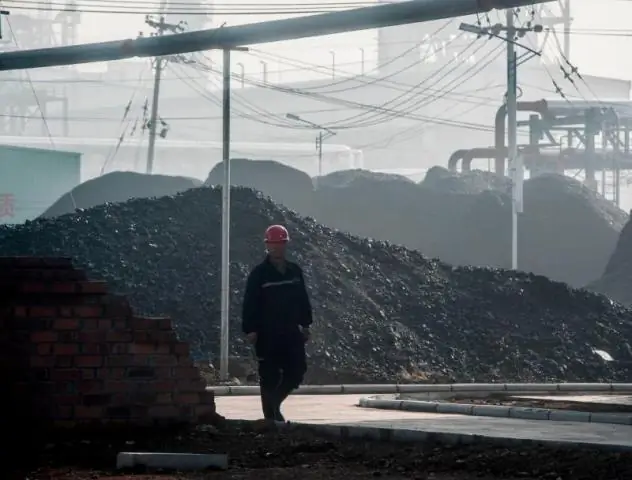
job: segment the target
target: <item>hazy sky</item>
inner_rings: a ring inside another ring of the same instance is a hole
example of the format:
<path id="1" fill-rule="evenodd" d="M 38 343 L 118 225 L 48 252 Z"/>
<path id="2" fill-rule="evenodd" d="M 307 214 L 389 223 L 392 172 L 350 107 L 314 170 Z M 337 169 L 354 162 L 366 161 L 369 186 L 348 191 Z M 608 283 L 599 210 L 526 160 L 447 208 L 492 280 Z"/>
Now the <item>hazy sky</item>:
<path id="1" fill-rule="evenodd" d="M 626 55 L 618 63 L 615 52 L 630 51 L 632 44 L 630 38 L 592 35 L 585 31 L 598 29 L 621 30 L 630 29 L 628 20 L 632 12 L 632 1 L 616 0 L 573 0 L 572 8 L 574 20 L 573 29 L 578 31 L 572 35 L 572 60 L 584 73 L 632 79 L 632 66 Z M 367 31 L 292 42 L 256 47 L 260 49 L 288 56 L 302 56 L 306 50 L 310 51 L 310 62 L 325 65 L 331 64 L 331 50 L 336 50 L 336 62 L 344 63 L 352 60 L 359 55 L 359 47 L 373 41 L 376 31 Z M 143 15 L 138 15 L 84 14 L 81 30 L 81 42 L 100 41 L 135 36 L 138 31 L 143 28 Z M 250 23 L 273 19 L 269 16 L 225 16 L 216 18 L 215 24 L 235 25 L 241 23 Z M 249 0 L 245 2 L 240 1 L 236 3 L 270 3 L 263 0 Z M 250 58 L 245 60 L 249 64 L 259 64 L 257 59 Z M 367 52 L 367 63 L 373 60 L 373 52 Z M 229 0 L 221 0 L 221 5 L 230 5 Z M 286 0 L 288 4 L 295 3 Z M 321 3 L 330 3 L 325 0 Z"/>

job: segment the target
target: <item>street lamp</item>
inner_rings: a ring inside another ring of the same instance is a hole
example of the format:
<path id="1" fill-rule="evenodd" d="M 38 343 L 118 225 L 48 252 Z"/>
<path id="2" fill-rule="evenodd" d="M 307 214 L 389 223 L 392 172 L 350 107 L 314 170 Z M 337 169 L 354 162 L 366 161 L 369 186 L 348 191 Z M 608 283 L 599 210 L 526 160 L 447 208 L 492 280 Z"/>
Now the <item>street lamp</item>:
<path id="1" fill-rule="evenodd" d="M 297 115 L 291 113 L 287 113 L 285 118 L 298 122 L 306 124 L 315 129 L 319 130 L 319 134 L 316 138 L 316 148 L 318 155 L 318 159 L 317 176 L 314 180 L 314 185 L 317 190 L 318 188 L 318 178 L 322 176 L 323 146 L 323 141 L 337 134 L 329 129 L 323 126 L 302 118 Z"/>

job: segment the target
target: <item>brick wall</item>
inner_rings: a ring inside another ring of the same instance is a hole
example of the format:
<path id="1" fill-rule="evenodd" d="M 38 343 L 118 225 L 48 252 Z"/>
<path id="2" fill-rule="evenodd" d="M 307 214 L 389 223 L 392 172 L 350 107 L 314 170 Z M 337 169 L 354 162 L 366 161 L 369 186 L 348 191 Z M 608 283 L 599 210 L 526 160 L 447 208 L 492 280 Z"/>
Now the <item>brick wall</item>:
<path id="1" fill-rule="evenodd" d="M 206 385 L 190 358 L 188 344 L 178 341 L 169 318 L 147 318 L 134 315 L 126 299 L 109 293 L 105 282 L 87 280 L 85 272 L 74 268 L 69 258 L 0 258 L 0 380 L 4 383 L 0 391 L 4 421 L 23 423 L 29 421 L 38 425 L 72 426 L 102 424 L 150 425 L 172 423 L 210 422 L 216 419 L 213 395 L 205 390 Z"/>

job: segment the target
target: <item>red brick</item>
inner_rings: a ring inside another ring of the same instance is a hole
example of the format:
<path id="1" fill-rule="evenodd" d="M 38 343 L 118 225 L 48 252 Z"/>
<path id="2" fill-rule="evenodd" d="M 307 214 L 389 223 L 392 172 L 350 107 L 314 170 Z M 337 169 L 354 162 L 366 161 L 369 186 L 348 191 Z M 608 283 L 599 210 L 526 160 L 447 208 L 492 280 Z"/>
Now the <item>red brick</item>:
<path id="1" fill-rule="evenodd" d="M 101 281 L 90 281 L 88 282 L 82 282 L 79 284 L 81 292 L 85 294 L 108 294 L 108 289 L 107 282 Z"/>
<path id="2" fill-rule="evenodd" d="M 84 380 L 91 380 L 97 378 L 96 371 L 96 369 L 90 368 L 83 368 L 85 369 L 81 369 L 81 379 Z"/>
<path id="3" fill-rule="evenodd" d="M 133 330 L 151 330 L 156 328 L 157 324 L 156 320 L 144 317 L 132 317 L 130 320 L 130 325 Z"/>
<path id="4" fill-rule="evenodd" d="M 62 317 L 70 317 L 74 316 L 73 308 L 71 307 L 66 306 L 64 307 L 60 307 L 59 310 L 59 316 Z"/>
<path id="5" fill-rule="evenodd" d="M 135 355 L 150 355 L 156 352 L 156 347 L 154 344 L 132 343 L 128 345 L 128 353 Z"/>
<path id="6" fill-rule="evenodd" d="M 174 354 L 188 357 L 190 355 L 190 351 L 189 346 L 186 342 L 178 342 L 172 346 L 173 352 Z"/>
<path id="7" fill-rule="evenodd" d="M 77 369 L 55 369 L 51 371 L 51 380 L 57 382 L 57 381 L 61 382 L 81 380 L 82 376 L 81 370 Z"/>
<path id="8" fill-rule="evenodd" d="M 55 366 L 55 357 L 51 356 L 45 356 L 35 355 L 30 357 L 30 363 L 29 363 L 32 368 L 51 368 Z"/>
<path id="9" fill-rule="evenodd" d="M 173 377 L 184 380 L 196 380 L 201 378 L 199 370 L 197 367 L 191 366 L 193 367 L 177 367 L 173 368 Z"/>
<path id="10" fill-rule="evenodd" d="M 194 364 L 190 357 L 186 356 L 181 356 L 179 357 L 178 358 L 178 366 L 183 367 L 189 368 L 194 367 Z"/>
<path id="11" fill-rule="evenodd" d="M 54 342 L 58 340 L 58 333 L 51 331 L 36 331 L 31 333 L 30 338 L 31 342 L 37 343 Z"/>
<path id="12" fill-rule="evenodd" d="M 102 367 L 104 358 L 102 356 L 90 355 L 78 355 L 74 357 L 74 363 L 76 367 L 83 368 Z"/>
<path id="13" fill-rule="evenodd" d="M 45 318 L 49 318 L 56 317 L 58 312 L 56 307 L 36 306 L 31 306 L 28 313 L 29 317 L 33 317 L 38 318 L 38 317 Z"/>
<path id="14" fill-rule="evenodd" d="M 201 379 L 197 380 L 177 380 L 177 390 L 183 392 L 196 392 L 205 391 L 207 386 L 204 380 Z"/>
<path id="15" fill-rule="evenodd" d="M 156 403 L 159 404 L 171 404 L 173 401 L 173 395 L 170 393 L 158 393 L 156 397 Z"/>
<path id="16" fill-rule="evenodd" d="M 77 282 L 55 282 L 51 285 L 50 290 L 54 293 L 66 294 L 77 293 Z"/>
<path id="17" fill-rule="evenodd" d="M 80 349 L 80 345 L 76 343 L 69 343 L 67 344 L 55 344 L 53 350 L 55 355 L 74 355 L 79 353 Z"/>
<path id="18" fill-rule="evenodd" d="M 103 417 L 105 412 L 105 408 L 101 406 L 94 406 L 88 407 L 80 405 L 75 407 L 75 419 L 97 419 Z"/>
<path id="19" fill-rule="evenodd" d="M 136 387 L 135 383 L 127 381 L 105 381 L 104 387 L 104 391 L 106 391 L 109 393 L 126 393 L 130 391 Z"/>
<path id="20" fill-rule="evenodd" d="M 70 368 L 75 366 L 74 363 L 74 356 L 70 355 L 60 355 L 53 357 L 55 360 L 55 367 L 60 368 Z"/>
<path id="21" fill-rule="evenodd" d="M 158 326 L 159 330 L 172 330 L 172 323 L 170 318 L 160 318 L 162 319 L 158 319 Z"/>
<path id="22" fill-rule="evenodd" d="M 46 291 L 46 286 L 44 283 L 40 282 L 24 282 L 20 287 L 20 291 L 24 293 L 41 293 Z"/>
<path id="23" fill-rule="evenodd" d="M 177 360 L 174 356 L 170 355 L 154 355 L 150 357 L 149 362 L 150 365 L 160 367 L 174 367 L 178 364 Z"/>
<path id="24" fill-rule="evenodd" d="M 90 318 L 101 317 L 103 314 L 103 307 L 96 305 L 81 305 L 74 307 L 74 312 L 78 317 L 85 318 Z"/>
<path id="25" fill-rule="evenodd" d="M 113 328 L 112 321 L 111 319 L 98 319 L 97 322 L 97 327 L 98 329 L 109 330 Z"/>
<path id="26" fill-rule="evenodd" d="M 149 412 L 148 413 L 150 417 L 155 418 L 179 418 L 180 411 L 177 407 L 173 406 L 167 406 L 157 405 L 149 408 Z"/>
<path id="27" fill-rule="evenodd" d="M 74 330 L 78 329 L 80 325 L 80 321 L 75 318 L 62 318 L 56 319 L 53 323 L 53 330 Z"/>
<path id="28" fill-rule="evenodd" d="M 181 393 L 176 395 L 175 399 L 176 403 L 180 404 L 189 405 L 198 405 L 200 402 L 200 397 L 198 393 Z"/>
<path id="29" fill-rule="evenodd" d="M 170 393 L 174 392 L 177 388 L 177 382 L 173 380 L 163 380 L 156 382 L 152 382 L 151 385 L 152 390 L 158 393 Z"/>
<path id="30" fill-rule="evenodd" d="M 115 330 L 121 331 L 123 330 L 127 330 L 129 326 L 128 323 L 128 319 L 124 318 L 114 318 L 112 321 L 112 328 Z"/>
<path id="31" fill-rule="evenodd" d="M 105 355 L 109 353 L 109 349 L 107 348 L 106 344 L 98 343 L 80 343 L 80 353 L 87 355 Z"/>
<path id="32" fill-rule="evenodd" d="M 80 395 L 74 394 L 58 394 L 53 397 L 53 400 L 59 405 L 67 405 L 71 406 L 81 404 L 81 399 Z"/>
<path id="33" fill-rule="evenodd" d="M 28 315 L 28 311 L 27 307 L 23 306 L 15 306 L 13 309 L 13 315 L 16 317 L 27 317 Z"/>
<path id="34" fill-rule="evenodd" d="M 106 362 L 109 367 L 126 367 L 133 366 L 133 357 L 130 355 L 114 355 L 106 357 Z"/>
<path id="35" fill-rule="evenodd" d="M 133 341 L 140 343 L 154 343 L 167 345 L 173 343 L 177 341 L 176 335 L 174 331 L 161 331 L 155 330 L 139 331 L 137 330 L 133 332 Z"/>
<path id="36" fill-rule="evenodd" d="M 82 343 L 101 343 L 107 341 L 107 337 L 109 332 L 105 331 L 79 331 L 79 341 Z"/>
<path id="37" fill-rule="evenodd" d="M 92 318 L 86 318 L 81 320 L 81 329 L 85 331 L 89 331 L 98 330 L 99 320 L 100 319 Z"/>
<path id="38" fill-rule="evenodd" d="M 74 418 L 74 410 L 73 406 L 56 405 L 55 408 L 54 418 L 58 420 L 66 420 Z"/>
<path id="39" fill-rule="evenodd" d="M 133 338 L 131 332 L 121 332 L 116 330 L 107 332 L 106 338 L 108 342 L 112 342 L 123 343 L 131 342 Z"/>
<path id="40" fill-rule="evenodd" d="M 171 353 L 171 349 L 169 344 L 155 344 L 155 353 L 158 354 L 162 355 L 166 355 Z"/>
<path id="41" fill-rule="evenodd" d="M 105 390 L 103 388 L 104 385 L 102 381 L 96 380 L 82 380 L 79 385 L 79 389 L 80 393 L 84 394 L 99 393 Z"/>
<path id="42" fill-rule="evenodd" d="M 53 344 L 51 343 L 38 343 L 40 344 L 36 344 L 36 351 L 38 355 L 44 355 L 42 356 L 51 355 L 53 351 Z"/>

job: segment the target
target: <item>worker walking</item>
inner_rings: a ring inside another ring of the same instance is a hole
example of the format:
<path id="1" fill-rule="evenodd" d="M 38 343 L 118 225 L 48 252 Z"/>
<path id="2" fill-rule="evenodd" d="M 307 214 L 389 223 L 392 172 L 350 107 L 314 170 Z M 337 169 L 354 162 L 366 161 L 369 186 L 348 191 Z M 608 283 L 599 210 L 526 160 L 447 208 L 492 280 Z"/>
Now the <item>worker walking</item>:
<path id="1" fill-rule="evenodd" d="M 254 345 L 259 364 L 259 378 L 264 418 L 268 420 L 285 421 L 280 408 L 282 403 L 302 382 L 307 368 L 306 361 L 305 344 L 309 339 L 312 320 L 312 310 L 301 268 L 296 263 L 286 260 L 286 248 L 289 241 L 288 229 L 281 225 L 272 225 L 266 229 L 264 239 L 267 255 L 264 261 L 256 266 L 251 272 L 248 278 L 244 297 L 242 317 L 242 328 L 250 343 Z"/>

